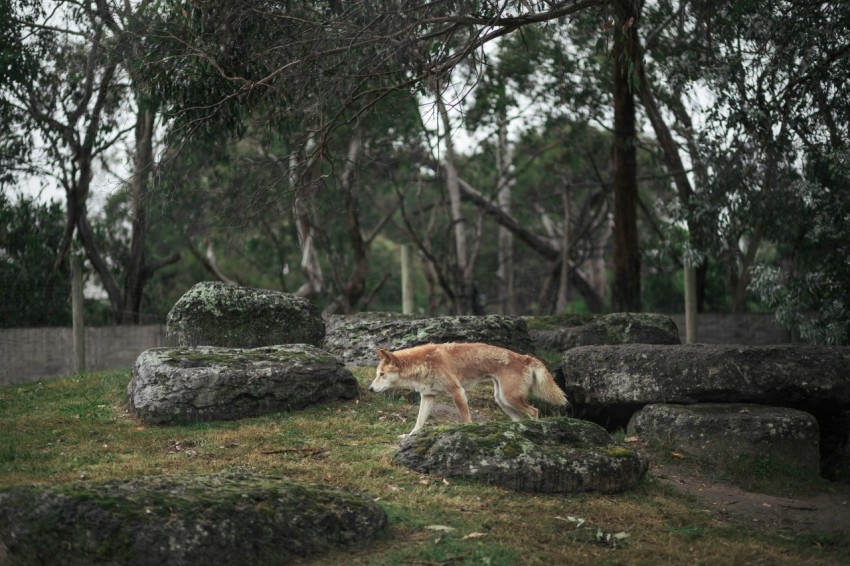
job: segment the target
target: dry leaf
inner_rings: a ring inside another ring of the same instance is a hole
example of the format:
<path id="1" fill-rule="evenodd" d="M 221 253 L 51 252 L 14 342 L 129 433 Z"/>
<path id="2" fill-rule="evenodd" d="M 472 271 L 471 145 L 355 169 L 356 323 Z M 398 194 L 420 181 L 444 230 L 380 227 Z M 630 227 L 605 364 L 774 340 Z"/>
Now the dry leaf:
<path id="1" fill-rule="evenodd" d="M 679 452 L 671 451 L 670 454 L 672 457 L 680 459 L 684 459 L 685 457 L 685 455 Z"/>
<path id="2" fill-rule="evenodd" d="M 486 534 L 486 533 L 477 532 L 473 532 L 464 536 L 461 540 L 465 540 L 475 538 L 479 538 L 487 535 Z"/>
<path id="3" fill-rule="evenodd" d="M 450 532 L 456 529 L 454 528 L 449 526 L 441 525 L 430 525 L 425 527 L 427 529 L 440 532 Z"/>

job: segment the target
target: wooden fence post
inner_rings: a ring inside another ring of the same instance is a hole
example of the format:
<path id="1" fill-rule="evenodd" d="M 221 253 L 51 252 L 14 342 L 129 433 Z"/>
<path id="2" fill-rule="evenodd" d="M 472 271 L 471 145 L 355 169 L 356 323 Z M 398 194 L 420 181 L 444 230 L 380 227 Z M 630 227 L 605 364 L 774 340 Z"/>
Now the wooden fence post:
<path id="1" fill-rule="evenodd" d="M 401 274 L 402 296 L 402 312 L 405 314 L 413 314 L 414 310 L 414 296 L 413 273 L 413 252 L 411 244 L 401 244 Z"/>
<path id="2" fill-rule="evenodd" d="M 696 274 L 695 267 L 686 263 L 684 269 L 685 305 L 686 344 L 694 344 L 697 340 L 697 315 L 696 284 Z"/>
<path id="3" fill-rule="evenodd" d="M 73 362 L 74 373 L 81 373 L 85 371 L 86 360 L 85 359 L 85 338 L 83 294 L 82 267 L 82 259 L 76 254 L 71 254 L 71 262 L 72 284 L 71 296 L 72 302 Z"/>

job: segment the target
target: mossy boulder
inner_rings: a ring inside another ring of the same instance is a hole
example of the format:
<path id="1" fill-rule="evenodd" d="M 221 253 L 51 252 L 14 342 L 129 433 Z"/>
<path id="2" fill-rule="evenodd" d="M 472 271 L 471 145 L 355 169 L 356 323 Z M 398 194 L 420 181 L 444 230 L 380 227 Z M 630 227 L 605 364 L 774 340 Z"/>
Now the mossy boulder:
<path id="1" fill-rule="evenodd" d="M 257 416 L 275 411 L 299 409 L 313 404 L 340 399 L 352 399 L 358 396 L 357 381 L 336 357 L 309 344 L 292 344 L 250 349 L 202 347 L 188 348 L 157 348 L 145 351 L 136 359 L 127 391 L 130 405 L 142 421 L 154 424 L 171 424 L 200 421 L 226 420 Z"/>
<path id="2" fill-rule="evenodd" d="M 68 484 L 51 487 L 39 486 L 19 486 L 0 492 L 0 555 L 10 564 L 124 564 L 128 565 L 281 564 L 340 546 L 356 547 L 366 545 L 387 525 L 386 513 L 367 496 L 329 487 L 298 483 L 283 478 L 233 474 L 179 478 L 148 477 L 125 481 Z"/>
<path id="3" fill-rule="evenodd" d="M 752 404 L 712 404 L 691 405 L 657 404 L 647 405 L 633 416 L 628 425 L 628 432 L 647 438 L 654 438 L 671 444 L 674 448 L 684 450 L 692 454 L 708 456 L 720 461 L 739 459 L 753 460 L 767 458 L 782 465 L 815 473 L 819 472 L 819 427 L 815 417 L 805 412 L 793 409 Z"/>
<path id="4" fill-rule="evenodd" d="M 850 420 L 839 417 L 850 409 L 850 348 L 837 346 L 788 345 L 763 346 L 719 345 L 665 345 L 627 344 L 623 345 L 577 347 L 565 352 L 558 372 L 562 374 L 576 415 L 604 425 L 610 430 L 626 426 L 632 414 L 649 404 L 748 403 L 796 409 L 814 415 L 820 426 L 820 454 L 822 475 L 834 479 L 844 477 L 850 436 Z"/>
<path id="5" fill-rule="evenodd" d="M 496 315 L 480 316 L 446 316 L 429 318 L 395 313 L 364 313 L 350 316 L 333 315 L 326 318 L 327 331 L 324 343 L 324 348 L 335 354 L 348 366 L 374 366 L 378 363 L 374 350 L 379 347 L 393 351 L 428 343 L 469 342 L 483 342 L 527 354 L 533 353 L 534 348 L 524 320 L 519 318 Z"/>
<path id="6" fill-rule="evenodd" d="M 605 315 L 585 314 L 570 314 L 535 317 L 524 317 L 531 337 L 537 349 L 543 351 L 562 352 L 578 346 L 638 343 L 657 344 L 680 344 L 678 329 L 673 319 L 663 315 L 648 313 L 613 313 Z"/>
<path id="7" fill-rule="evenodd" d="M 227 347 L 252 348 L 271 345 L 304 343 L 319 346 L 324 337 L 325 327 L 319 312 L 309 300 L 286 293 L 226 284 L 219 282 L 202 282 L 193 286 L 175 304 L 167 316 L 167 334 L 181 346 L 194 346 L 203 345 Z"/>
<path id="8" fill-rule="evenodd" d="M 579 416 L 614 426 L 625 426 L 633 413 L 645 405 L 655 403 L 692 404 L 699 403 L 750 403 L 799 409 L 820 418 L 850 408 L 850 347 L 788 345 L 776 346 L 627 344 L 623 345 L 578 347 L 564 352 L 560 369 L 563 373 L 570 398 Z"/>
<path id="9" fill-rule="evenodd" d="M 419 472 L 444 477 L 470 477 L 518 491 L 541 493 L 571 493 L 591 491 L 606 493 L 617 493 L 633 488 L 648 469 L 648 461 L 644 456 L 620 445 L 601 427 L 591 422 L 567 418 L 548 418 L 515 422 L 503 421 L 431 427 L 426 428 L 418 434 L 405 437 L 395 457 L 397 463 Z"/>

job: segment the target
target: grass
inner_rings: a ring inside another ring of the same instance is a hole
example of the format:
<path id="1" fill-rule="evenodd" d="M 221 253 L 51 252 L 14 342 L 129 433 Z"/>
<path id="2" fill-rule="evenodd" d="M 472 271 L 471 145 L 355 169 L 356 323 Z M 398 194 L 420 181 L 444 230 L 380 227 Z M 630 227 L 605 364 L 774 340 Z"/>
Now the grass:
<path id="1" fill-rule="evenodd" d="M 387 512 L 390 526 L 375 542 L 362 548 L 334 551 L 310 561 L 316 564 L 697 564 L 706 563 L 841 564 L 850 540 L 842 535 L 799 535 L 759 530 L 726 522 L 700 508 L 693 499 L 649 477 L 633 491 L 619 495 L 586 494 L 559 496 L 521 494 L 467 480 L 424 476 L 392 463 L 399 435 L 411 430 L 416 409 L 404 395 L 373 395 L 365 391 L 371 371 L 355 372 L 361 387 L 361 399 L 238 421 L 166 427 L 144 425 L 128 413 L 124 391 L 130 375 L 125 370 L 81 375 L 54 380 L 0 388 L 0 489 L 14 485 L 126 479 L 145 475 L 207 473 L 230 470 L 287 476 L 300 481 L 328 484 L 372 495 Z M 470 395 L 472 408 L 492 418 L 505 418 L 494 405 L 490 392 L 481 387 Z"/>

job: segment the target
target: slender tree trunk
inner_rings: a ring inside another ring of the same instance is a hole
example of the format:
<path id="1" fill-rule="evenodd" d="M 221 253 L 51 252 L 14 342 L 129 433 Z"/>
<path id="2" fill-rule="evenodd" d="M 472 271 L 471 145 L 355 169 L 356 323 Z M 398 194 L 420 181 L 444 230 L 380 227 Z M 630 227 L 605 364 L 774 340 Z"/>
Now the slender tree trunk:
<path id="1" fill-rule="evenodd" d="M 499 312 L 504 315 L 516 315 L 514 279 L 514 268 L 513 235 L 511 231 L 500 224 L 498 230 L 498 263 L 497 278 L 499 282 Z M 512 168 L 513 154 L 507 140 L 507 119 L 503 112 L 499 117 L 499 147 L 497 153 L 497 167 L 498 171 L 497 190 L 497 202 L 500 209 L 506 214 L 511 215 L 512 192 L 514 183 Z"/>
<path id="2" fill-rule="evenodd" d="M 294 153 L 290 155 L 290 169 L 289 180 L 291 189 L 295 196 L 293 204 L 293 213 L 302 254 L 301 265 L 301 270 L 304 277 L 304 282 L 295 294 L 304 297 L 315 297 L 321 293 L 323 285 L 323 275 L 316 248 L 313 225 L 311 221 L 312 209 L 309 192 L 303 189 L 304 184 L 303 179 L 299 179 L 297 171 L 298 161 L 298 155 Z"/>
<path id="3" fill-rule="evenodd" d="M 637 180 L 635 109 L 635 99 L 632 85 L 636 76 L 635 70 L 638 63 L 636 38 L 638 13 L 636 4 L 629 0 L 619 0 L 614 3 L 615 8 L 614 89 L 614 140 L 613 155 L 615 208 L 614 213 L 614 278 L 612 288 L 612 310 L 639 312 L 641 308 L 640 294 L 641 284 L 640 278 L 641 266 L 637 227 Z"/>
<path id="4" fill-rule="evenodd" d="M 356 309 L 365 292 L 368 269 L 368 260 L 367 245 L 363 237 L 358 210 L 355 177 L 356 166 L 362 149 L 362 135 L 358 128 L 352 136 L 349 145 L 346 162 L 341 180 L 341 190 L 346 212 L 348 233 L 353 253 L 353 267 L 348 279 L 340 285 L 340 295 L 337 300 L 340 309 L 345 315 Z"/>
<path id="5" fill-rule="evenodd" d="M 145 245 L 148 228 L 144 201 L 147 193 L 151 169 L 153 165 L 153 144 L 154 112 L 147 108 L 139 108 L 136 115 L 134 173 L 129 187 L 130 209 L 132 226 L 130 252 L 125 270 L 124 301 L 123 306 L 125 321 L 138 324 L 144 287 L 149 277 L 145 260 Z"/>
<path id="6" fill-rule="evenodd" d="M 566 311 L 568 302 L 569 263 L 570 249 L 570 200 L 569 189 L 566 185 L 562 190 L 563 220 L 561 235 L 561 269 L 558 293 L 556 304 L 556 313 L 562 313 Z"/>
<path id="7" fill-rule="evenodd" d="M 465 314 L 472 311 L 473 292 L 472 271 L 469 261 L 469 255 L 466 234 L 466 223 L 461 208 L 461 194 L 456 166 L 455 154 L 451 134 L 451 125 L 448 114 L 439 92 L 436 96 L 437 107 L 440 115 L 444 130 L 446 183 L 450 205 L 450 218 L 452 223 L 455 247 L 455 308 L 456 314 Z"/>

